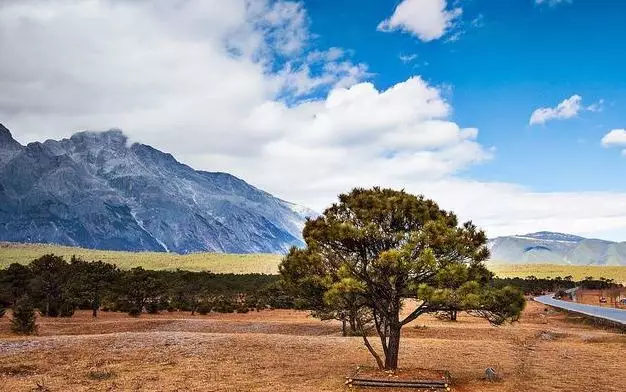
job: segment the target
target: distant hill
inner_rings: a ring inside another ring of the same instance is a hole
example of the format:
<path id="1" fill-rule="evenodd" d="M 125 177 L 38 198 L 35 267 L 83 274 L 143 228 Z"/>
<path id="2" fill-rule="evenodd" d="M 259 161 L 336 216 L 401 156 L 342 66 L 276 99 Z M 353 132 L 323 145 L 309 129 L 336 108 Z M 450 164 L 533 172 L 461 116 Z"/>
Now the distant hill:
<path id="1" fill-rule="evenodd" d="M 23 146 L 14 139 L 8 129 L 0 124 L 0 240 L 29 243 L 50 243 L 96 249 L 189 253 L 206 251 L 232 253 L 283 253 L 291 247 L 303 245 L 301 233 L 306 217 L 315 213 L 308 209 L 277 198 L 227 173 L 199 171 L 180 163 L 171 155 L 139 143 L 130 145 L 126 136 L 119 129 L 102 132 L 80 132 L 67 139 L 36 142 Z"/>
<path id="2" fill-rule="evenodd" d="M 626 242 L 614 242 L 597 239 L 590 239 L 574 235 L 551 232 L 538 232 L 529 234 L 498 237 L 488 241 L 488 245 L 491 251 L 491 262 L 496 263 L 509 263 L 513 264 L 528 263 L 557 264 L 586 265 L 626 265 Z"/>

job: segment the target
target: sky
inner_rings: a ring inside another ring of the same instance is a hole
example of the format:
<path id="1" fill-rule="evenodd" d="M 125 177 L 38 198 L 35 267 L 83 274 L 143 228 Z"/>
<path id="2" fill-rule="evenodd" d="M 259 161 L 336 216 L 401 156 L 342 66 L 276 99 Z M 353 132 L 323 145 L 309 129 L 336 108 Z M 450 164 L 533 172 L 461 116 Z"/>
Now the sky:
<path id="1" fill-rule="evenodd" d="M 606 0 L 393 0 L 389 1 L 181 0 L 1 0 L 0 5 L 0 120 L 21 143 L 63 138 L 82 130 L 122 129 L 132 142 L 141 142 L 172 154 L 180 161 L 197 169 L 229 172 L 281 198 L 321 211 L 354 187 L 385 186 L 423 195 L 484 228 L 489 236 L 551 230 L 626 242 L 626 110 L 626 50 L 626 2 Z"/>

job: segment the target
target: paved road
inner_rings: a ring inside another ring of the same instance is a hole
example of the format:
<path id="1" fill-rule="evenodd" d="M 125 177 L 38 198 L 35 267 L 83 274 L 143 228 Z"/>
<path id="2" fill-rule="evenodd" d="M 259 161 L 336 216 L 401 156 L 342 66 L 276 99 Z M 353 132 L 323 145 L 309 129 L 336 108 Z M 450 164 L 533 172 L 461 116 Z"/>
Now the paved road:
<path id="1" fill-rule="evenodd" d="M 582 304 L 553 299 L 552 295 L 543 295 L 545 296 L 534 297 L 535 301 L 548 305 L 583 314 L 604 319 L 625 325 L 626 325 L 626 310 Z"/>

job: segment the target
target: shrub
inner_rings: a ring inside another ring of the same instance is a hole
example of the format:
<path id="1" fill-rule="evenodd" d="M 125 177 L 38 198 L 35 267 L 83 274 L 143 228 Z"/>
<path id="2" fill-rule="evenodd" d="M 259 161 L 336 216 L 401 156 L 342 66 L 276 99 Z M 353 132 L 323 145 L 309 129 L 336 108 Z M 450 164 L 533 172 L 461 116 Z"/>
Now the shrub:
<path id="1" fill-rule="evenodd" d="M 73 303 L 66 302 L 60 305 L 59 316 L 62 317 L 69 317 L 73 316 L 75 311 L 75 307 Z"/>
<path id="2" fill-rule="evenodd" d="M 135 317 L 139 317 L 142 311 L 139 307 L 135 306 L 131 306 L 128 312 L 128 313 L 130 316 Z"/>
<path id="3" fill-rule="evenodd" d="M 199 304 L 196 310 L 200 315 L 204 315 L 208 314 L 211 310 L 211 308 L 210 304 L 204 302 Z"/>
<path id="4" fill-rule="evenodd" d="M 13 309 L 13 317 L 11 321 L 11 328 L 14 333 L 29 335 L 35 333 L 37 328 L 36 321 L 35 309 L 31 301 L 28 297 L 24 296 L 17 301 Z"/>
<path id="5" fill-rule="evenodd" d="M 235 310 L 235 306 L 230 298 L 224 297 L 220 297 L 216 302 L 214 307 L 213 310 L 220 313 L 233 313 Z"/>
<path id="6" fill-rule="evenodd" d="M 158 314 L 159 312 L 159 304 L 155 302 L 151 302 L 146 305 L 146 309 L 147 313 L 152 314 Z"/>

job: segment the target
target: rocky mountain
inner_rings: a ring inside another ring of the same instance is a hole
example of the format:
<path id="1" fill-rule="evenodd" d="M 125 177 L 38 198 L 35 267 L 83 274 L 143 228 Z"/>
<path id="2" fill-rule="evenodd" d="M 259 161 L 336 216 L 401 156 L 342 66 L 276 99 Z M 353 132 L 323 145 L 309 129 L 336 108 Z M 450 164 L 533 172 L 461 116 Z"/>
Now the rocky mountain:
<path id="1" fill-rule="evenodd" d="M 199 171 L 178 162 L 173 156 L 143 144 L 129 144 L 126 136 L 119 129 L 102 132 L 80 132 L 67 139 L 36 142 L 23 146 L 14 139 L 8 129 L 0 124 L 0 240 L 19 242 L 52 243 L 100 249 L 170 251 L 181 253 L 208 251 L 236 253 L 269 252 L 282 253 L 293 245 L 302 245 L 301 232 L 306 216 L 315 214 L 310 210 L 279 199 L 227 173 Z"/>
<path id="2" fill-rule="evenodd" d="M 614 242 L 597 239 L 590 239 L 568 234 L 549 232 L 538 232 L 529 234 L 498 237 L 490 240 L 488 244 L 491 251 L 491 263 L 542 263 L 584 265 L 626 265 L 626 242 Z"/>

